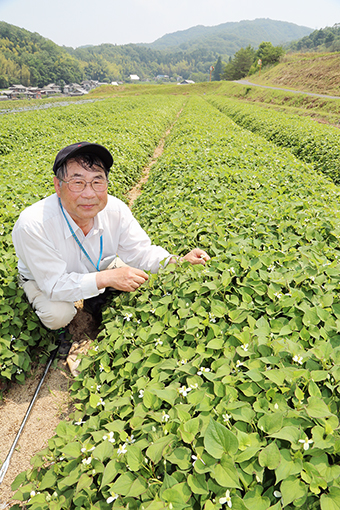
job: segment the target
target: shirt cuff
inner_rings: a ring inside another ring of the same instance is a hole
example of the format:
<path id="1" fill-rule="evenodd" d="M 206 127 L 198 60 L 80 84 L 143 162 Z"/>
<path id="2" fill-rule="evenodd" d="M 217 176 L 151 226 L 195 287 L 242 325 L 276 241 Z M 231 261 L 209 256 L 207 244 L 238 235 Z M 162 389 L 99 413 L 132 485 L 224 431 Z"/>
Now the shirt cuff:
<path id="1" fill-rule="evenodd" d="M 106 290 L 104 289 L 99 290 L 97 287 L 96 280 L 96 275 L 95 271 L 90 273 L 84 274 L 81 281 L 81 288 L 83 296 L 83 299 L 86 299 L 94 297 L 104 292 Z"/>

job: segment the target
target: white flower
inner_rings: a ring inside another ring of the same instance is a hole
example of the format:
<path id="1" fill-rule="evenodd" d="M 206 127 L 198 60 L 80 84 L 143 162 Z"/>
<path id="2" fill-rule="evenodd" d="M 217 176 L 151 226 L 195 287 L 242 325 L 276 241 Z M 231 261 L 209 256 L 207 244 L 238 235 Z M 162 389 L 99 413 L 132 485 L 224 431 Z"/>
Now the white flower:
<path id="1" fill-rule="evenodd" d="M 192 464 L 194 466 L 196 461 L 199 460 L 205 465 L 206 465 L 205 463 L 200 456 L 200 455 L 193 455 L 191 456 L 194 461 Z"/>
<path id="2" fill-rule="evenodd" d="M 249 344 L 248 343 L 241 346 L 241 347 L 244 351 L 248 351 L 249 347 Z"/>
<path id="3" fill-rule="evenodd" d="M 92 458 L 90 457 L 86 458 L 88 459 L 83 459 L 82 462 L 84 465 L 89 465 L 91 462 Z"/>
<path id="4" fill-rule="evenodd" d="M 232 504 L 230 495 L 230 491 L 228 490 L 227 489 L 225 497 L 219 499 L 219 503 L 223 505 L 223 504 L 227 504 L 229 508 L 232 508 Z"/>
<path id="5" fill-rule="evenodd" d="M 279 299 L 282 297 L 282 294 L 278 292 L 275 292 L 274 295 L 275 296 Z"/>
<path id="6" fill-rule="evenodd" d="M 153 315 L 155 313 L 155 309 L 151 308 L 153 309 L 150 309 L 150 311 Z"/>
<path id="7" fill-rule="evenodd" d="M 300 356 L 296 355 L 293 357 L 293 361 L 297 362 L 297 363 L 302 365 L 303 363 L 303 358 Z"/>
<path id="8" fill-rule="evenodd" d="M 180 363 L 182 364 L 180 365 L 184 365 L 187 364 L 188 360 L 186 359 L 182 359 Z"/>
<path id="9" fill-rule="evenodd" d="M 12 335 L 11 336 L 10 342 L 11 341 L 12 342 L 16 340 L 16 337 Z"/>
<path id="10" fill-rule="evenodd" d="M 104 369 L 103 365 L 101 363 L 99 367 L 100 372 L 102 372 Z"/>
<path id="11" fill-rule="evenodd" d="M 128 436 L 127 439 L 127 443 L 129 444 L 133 444 L 136 440 L 134 439 L 134 435 L 130 435 L 132 436 Z"/>
<path id="12" fill-rule="evenodd" d="M 209 312 L 209 321 L 214 323 L 216 322 L 216 318 L 215 318 L 214 314 L 213 314 Z"/>
<path id="13" fill-rule="evenodd" d="M 229 422 L 229 421 L 232 416 L 228 414 L 224 414 L 222 415 L 224 422 Z"/>
<path id="14" fill-rule="evenodd" d="M 229 272 L 235 274 L 235 270 L 234 267 L 232 267 L 228 269 Z"/>
<path id="15" fill-rule="evenodd" d="M 80 425 L 84 423 L 82 419 L 78 420 L 80 421 L 75 422 L 75 425 Z"/>
<path id="16" fill-rule="evenodd" d="M 210 368 L 200 367 L 200 369 L 197 373 L 197 375 L 202 375 L 202 373 L 207 372 L 205 373 L 210 372 Z"/>
<path id="17" fill-rule="evenodd" d="M 17 374 L 21 374 L 22 373 L 22 369 L 20 369 L 18 368 L 16 372 Z"/>
<path id="18" fill-rule="evenodd" d="M 81 452 L 84 453 L 88 450 L 84 447 L 82 449 L 81 447 Z"/>
<path id="19" fill-rule="evenodd" d="M 158 338 L 155 343 L 155 347 L 157 347 L 159 344 L 160 346 L 163 345 L 163 341 L 160 340 L 160 338 Z"/>
<path id="20" fill-rule="evenodd" d="M 313 440 L 309 439 L 308 439 L 307 435 L 305 439 L 301 439 L 300 438 L 299 443 L 302 443 L 303 445 L 304 450 L 307 451 L 309 449 L 309 445 L 313 443 Z"/>
<path id="21" fill-rule="evenodd" d="M 125 442 L 122 446 L 121 444 L 120 447 L 119 447 L 117 452 L 118 454 L 119 455 L 127 453 L 127 449 L 126 448 L 127 444 Z"/>
<path id="22" fill-rule="evenodd" d="M 274 491 L 273 493 L 274 497 L 279 498 L 283 497 L 282 496 L 281 492 L 279 491 Z"/>
<path id="23" fill-rule="evenodd" d="M 101 397 L 98 403 L 97 404 L 97 408 L 100 404 L 101 405 L 105 406 L 105 403 Z"/>
<path id="24" fill-rule="evenodd" d="M 125 313 L 123 318 L 128 321 L 130 321 L 133 315 L 132 313 Z"/>
<path id="25" fill-rule="evenodd" d="M 144 390 L 142 389 L 140 389 L 139 392 L 139 398 L 143 398 L 144 394 Z"/>
<path id="26" fill-rule="evenodd" d="M 267 270 L 269 271 L 273 271 L 275 268 L 275 264 L 274 264 L 270 266 L 268 266 Z"/>
<path id="27" fill-rule="evenodd" d="M 104 435 L 102 439 L 104 440 L 104 441 L 108 439 L 109 442 L 113 443 L 115 442 L 114 435 L 114 434 L 111 430 L 108 435 L 109 436 L 105 435 Z"/>
<path id="28" fill-rule="evenodd" d="M 276 403 L 275 402 L 274 407 L 277 411 L 279 408 L 278 404 Z"/>
<path id="29" fill-rule="evenodd" d="M 243 365 L 245 364 L 243 363 L 239 360 L 237 360 L 236 363 L 236 368 L 238 368 Z"/>
<path id="30" fill-rule="evenodd" d="M 163 421 L 166 422 L 169 420 L 170 417 L 163 409 L 162 414 L 162 423 Z"/>
<path id="31" fill-rule="evenodd" d="M 315 277 L 314 276 L 310 276 L 311 281 L 314 283 L 315 279 Z"/>
<path id="32" fill-rule="evenodd" d="M 99 346 L 98 345 L 93 349 L 97 352 L 99 348 Z"/>
<path id="33" fill-rule="evenodd" d="M 187 389 L 187 387 L 183 385 L 179 390 L 179 393 L 182 394 L 183 397 L 186 397 L 189 391 L 191 391 L 192 388 L 188 387 Z"/>
<path id="34" fill-rule="evenodd" d="M 107 498 L 106 502 L 109 503 L 110 503 L 116 500 L 119 496 L 119 495 L 113 492 L 109 493 L 112 495 L 108 498 Z"/>
<path id="35" fill-rule="evenodd" d="M 190 387 L 192 389 L 197 389 L 198 387 L 198 383 L 193 383 L 195 384 L 191 384 Z"/>
<path id="36" fill-rule="evenodd" d="M 96 387 L 96 390 L 99 391 L 101 387 L 102 386 L 98 384 Z"/>
<path id="37" fill-rule="evenodd" d="M 36 493 L 33 489 L 30 493 L 30 496 L 33 497 L 37 494 Z"/>

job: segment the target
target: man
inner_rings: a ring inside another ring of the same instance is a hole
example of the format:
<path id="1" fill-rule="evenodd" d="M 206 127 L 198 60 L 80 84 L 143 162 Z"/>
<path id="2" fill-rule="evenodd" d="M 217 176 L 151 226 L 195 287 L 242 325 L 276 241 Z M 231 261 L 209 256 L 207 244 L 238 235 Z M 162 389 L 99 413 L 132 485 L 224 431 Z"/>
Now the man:
<path id="1" fill-rule="evenodd" d="M 84 299 L 84 303 L 105 302 L 102 296 L 106 289 L 128 292 L 133 292 L 149 279 L 146 271 L 157 272 L 161 265 L 177 261 L 178 257 L 172 255 L 163 248 L 151 244 L 150 239 L 123 202 L 107 193 L 109 170 L 113 163 L 112 155 L 106 148 L 96 143 L 80 142 L 65 147 L 57 155 L 53 166 L 55 193 L 25 209 L 21 214 L 13 229 L 13 240 L 18 259 L 18 267 L 21 283 L 30 303 L 43 324 L 51 330 L 57 330 L 68 325 L 76 314 L 74 302 Z M 210 258 L 205 251 L 196 248 L 181 258 L 193 264 L 203 264 Z M 122 267 L 116 267 L 115 261 L 117 254 L 124 263 Z"/>

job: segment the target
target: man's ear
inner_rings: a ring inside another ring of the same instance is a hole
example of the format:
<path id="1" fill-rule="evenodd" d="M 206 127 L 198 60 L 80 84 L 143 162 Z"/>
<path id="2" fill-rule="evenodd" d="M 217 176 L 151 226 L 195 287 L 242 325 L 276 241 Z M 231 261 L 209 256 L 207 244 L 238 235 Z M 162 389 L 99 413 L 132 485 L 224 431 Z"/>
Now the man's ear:
<path id="1" fill-rule="evenodd" d="M 54 187 L 58 197 L 60 197 L 61 191 L 61 184 L 59 180 L 55 175 L 54 177 Z"/>

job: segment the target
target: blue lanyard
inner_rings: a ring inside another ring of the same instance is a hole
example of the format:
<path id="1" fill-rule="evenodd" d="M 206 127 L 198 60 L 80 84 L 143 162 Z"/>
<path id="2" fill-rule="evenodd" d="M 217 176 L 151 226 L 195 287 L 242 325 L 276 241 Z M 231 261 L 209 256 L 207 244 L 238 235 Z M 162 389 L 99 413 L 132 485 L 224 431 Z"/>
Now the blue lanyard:
<path id="1" fill-rule="evenodd" d="M 81 250 L 98 272 L 99 270 L 99 265 L 102 257 L 103 247 L 103 237 L 101 234 L 100 239 L 100 253 L 99 258 L 97 264 L 94 264 L 94 263 L 83 246 L 82 245 L 79 240 L 75 233 L 66 216 L 62 205 L 60 197 L 59 198 L 59 204 L 63 215 L 66 221 L 70 231 L 73 237 L 77 243 Z"/>

